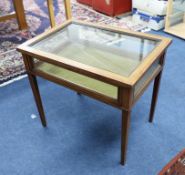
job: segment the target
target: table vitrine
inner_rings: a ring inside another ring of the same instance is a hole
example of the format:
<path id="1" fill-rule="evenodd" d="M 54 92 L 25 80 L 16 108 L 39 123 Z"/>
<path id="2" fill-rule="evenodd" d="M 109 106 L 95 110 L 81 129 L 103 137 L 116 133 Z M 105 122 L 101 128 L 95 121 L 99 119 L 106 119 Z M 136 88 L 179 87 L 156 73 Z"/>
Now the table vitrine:
<path id="1" fill-rule="evenodd" d="M 185 39 L 185 0 L 169 0 L 168 3 L 167 14 L 166 18 L 165 31 L 169 33 L 177 36 L 181 38 Z"/>
<path id="2" fill-rule="evenodd" d="M 69 20 L 58 27 L 52 29 L 30 40 L 18 47 L 18 50 L 22 53 L 28 76 L 38 109 L 43 126 L 46 126 L 46 122 L 38 87 L 36 79 L 36 75 L 45 79 L 59 84 L 76 91 L 118 108 L 122 110 L 122 114 L 121 149 L 121 164 L 124 164 L 126 159 L 126 151 L 131 111 L 134 104 L 144 92 L 152 80 L 154 80 L 154 88 L 149 121 L 152 122 L 158 94 L 160 81 L 164 63 L 166 49 L 170 44 L 172 40 L 163 37 L 140 33 L 122 30 L 121 29 L 77 21 Z"/>

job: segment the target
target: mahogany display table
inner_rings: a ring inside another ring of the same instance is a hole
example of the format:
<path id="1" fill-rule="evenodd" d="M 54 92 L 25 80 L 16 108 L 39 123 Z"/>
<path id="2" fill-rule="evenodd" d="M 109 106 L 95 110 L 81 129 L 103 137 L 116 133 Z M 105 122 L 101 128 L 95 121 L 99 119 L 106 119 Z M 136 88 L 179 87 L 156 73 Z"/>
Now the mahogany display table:
<path id="1" fill-rule="evenodd" d="M 125 164 L 126 156 L 127 144 L 130 121 L 131 111 L 135 103 L 145 91 L 149 84 L 154 80 L 153 98 L 152 99 L 149 121 L 152 122 L 153 120 L 157 99 L 166 51 L 171 42 L 170 39 L 159 36 L 129 31 L 111 27 L 71 20 L 66 20 L 68 21 L 58 27 L 52 29 L 39 36 L 34 38 L 19 46 L 18 49 L 23 55 L 24 61 L 28 75 L 43 126 L 46 126 L 46 121 L 38 86 L 36 80 L 36 76 L 39 76 L 47 80 L 54 82 L 78 92 L 91 97 L 120 109 L 122 111 L 121 132 L 121 164 Z M 63 99 L 68 103 L 67 99 Z M 54 111 L 54 106 L 52 107 Z"/>

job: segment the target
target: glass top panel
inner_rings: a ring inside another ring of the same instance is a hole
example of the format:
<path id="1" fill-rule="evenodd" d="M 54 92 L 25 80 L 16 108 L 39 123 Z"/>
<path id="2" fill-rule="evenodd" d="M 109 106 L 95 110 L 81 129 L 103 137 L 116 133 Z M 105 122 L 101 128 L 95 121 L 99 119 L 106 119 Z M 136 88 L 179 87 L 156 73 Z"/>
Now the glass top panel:
<path id="1" fill-rule="evenodd" d="M 174 0 L 173 3 L 173 11 L 174 13 L 177 12 L 181 12 L 179 11 L 184 12 L 185 12 L 185 0 Z"/>
<path id="2" fill-rule="evenodd" d="M 157 45 L 159 41 L 150 40 L 143 38 L 135 37 L 122 34 L 101 29 L 84 25 L 76 24 L 73 23 L 60 30 L 33 44 L 32 47 L 42 51 L 50 53 L 75 61 L 94 67 L 128 77 L 138 66 L 146 57 Z"/>

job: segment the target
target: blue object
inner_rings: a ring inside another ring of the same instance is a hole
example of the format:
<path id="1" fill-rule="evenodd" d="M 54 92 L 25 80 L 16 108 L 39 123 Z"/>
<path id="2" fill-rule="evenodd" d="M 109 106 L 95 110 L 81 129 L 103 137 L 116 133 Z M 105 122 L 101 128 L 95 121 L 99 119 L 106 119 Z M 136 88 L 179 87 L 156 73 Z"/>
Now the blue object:
<path id="1" fill-rule="evenodd" d="M 133 8 L 132 13 L 132 14 L 136 14 L 140 16 L 140 19 L 144 20 L 142 21 L 150 22 L 148 21 L 153 20 L 157 22 L 158 23 L 163 20 L 164 20 L 165 16 L 157 16 L 159 15 L 155 16 L 149 15 L 148 14 L 139 12 L 136 8 Z"/>

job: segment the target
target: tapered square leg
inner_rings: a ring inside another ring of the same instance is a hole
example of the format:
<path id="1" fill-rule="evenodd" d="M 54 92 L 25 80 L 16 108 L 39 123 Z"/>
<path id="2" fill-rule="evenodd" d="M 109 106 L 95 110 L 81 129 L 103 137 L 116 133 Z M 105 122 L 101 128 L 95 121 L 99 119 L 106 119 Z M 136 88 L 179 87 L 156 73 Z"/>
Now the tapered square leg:
<path id="1" fill-rule="evenodd" d="M 161 79 L 162 74 L 162 70 L 155 79 L 154 81 L 153 92 L 151 106 L 149 120 L 149 122 L 153 122 L 155 110 L 157 102 L 159 91 Z"/>
<path id="2" fill-rule="evenodd" d="M 121 134 L 121 164 L 124 165 L 126 161 L 127 143 L 128 143 L 128 134 L 129 130 L 130 120 L 131 111 L 128 111 L 122 110 L 122 119 Z"/>
<path id="3" fill-rule="evenodd" d="M 40 117 L 41 121 L 43 126 L 46 127 L 47 123 L 46 122 L 45 116 L 42 103 L 39 90 L 37 81 L 35 76 L 30 74 L 28 74 L 29 81 L 31 86 L 32 90 L 35 100 L 37 107 Z"/>
<path id="4" fill-rule="evenodd" d="M 49 15 L 51 28 L 52 28 L 56 26 L 55 19 L 54 11 L 53 0 L 47 0 L 47 3 Z"/>
<path id="5" fill-rule="evenodd" d="M 19 25 L 19 28 L 20 30 L 27 29 L 28 26 L 27 25 L 25 13 L 23 4 L 23 0 L 13 0 L 14 8 L 16 13 L 16 17 Z"/>

